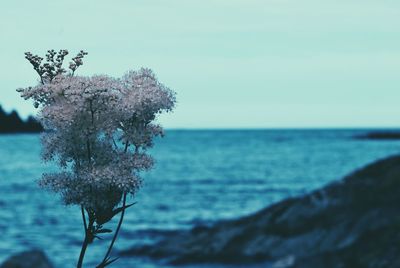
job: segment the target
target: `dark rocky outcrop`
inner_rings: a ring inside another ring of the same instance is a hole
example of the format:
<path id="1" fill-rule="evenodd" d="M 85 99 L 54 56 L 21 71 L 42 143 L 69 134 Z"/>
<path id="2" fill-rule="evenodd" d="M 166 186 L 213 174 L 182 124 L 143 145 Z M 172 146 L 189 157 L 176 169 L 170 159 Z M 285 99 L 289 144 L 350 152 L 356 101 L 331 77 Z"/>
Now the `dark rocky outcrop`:
<path id="1" fill-rule="evenodd" d="M 42 131 L 43 129 L 40 123 L 37 121 L 31 116 L 25 121 L 22 120 L 16 111 L 13 111 L 9 114 L 4 111 L 0 105 L 0 133 L 37 133 Z"/>
<path id="2" fill-rule="evenodd" d="M 385 132 L 379 131 L 381 132 L 371 132 L 366 134 L 355 136 L 356 139 L 367 140 L 400 140 L 400 131 L 389 131 Z"/>
<path id="3" fill-rule="evenodd" d="M 167 235 L 154 245 L 137 247 L 121 252 L 121 256 L 146 256 L 172 264 L 205 263 L 234 263 L 244 265 L 255 263 L 264 263 L 268 267 L 400 267 L 400 157 L 392 157 L 372 164 L 350 175 L 339 181 L 304 196 L 287 199 L 254 214 L 240 219 L 220 222 L 210 227 L 197 227 L 189 231 L 178 232 Z"/>
<path id="4" fill-rule="evenodd" d="M 38 250 L 30 250 L 32 251 L 28 251 L 20 253 L 11 257 L 4 262 L 0 267 L 1 268 L 53 268 L 52 264 L 50 262 L 46 256 L 42 251 Z"/>

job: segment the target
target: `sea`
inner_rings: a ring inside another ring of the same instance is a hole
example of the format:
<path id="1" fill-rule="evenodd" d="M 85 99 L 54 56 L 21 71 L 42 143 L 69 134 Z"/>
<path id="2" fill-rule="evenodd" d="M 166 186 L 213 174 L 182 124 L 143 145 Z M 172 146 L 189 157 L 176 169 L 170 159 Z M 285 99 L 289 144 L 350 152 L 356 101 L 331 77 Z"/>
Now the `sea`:
<path id="1" fill-rule="evenodd" d="M 138 194 L 130 199 L 137 204 L 128 209 L 112 255 L 116 257 L 119 251 L 142 245 L 152 245 L 163 232 L 188 229 L 200 225 L 211 225 L 217 221 L 234 219 L 251 214 L 274 203 L 289 197 L 300 196 L 337 180 L 372 162 L 400 152 L 400 141 L 355 139 L 377 129 L 269 129 L 265 130 L 167 130 L 164 138 L 157 139 L 150 152 L 156 160 L 155 168 L 143 174 L 144 183 Z M 42 249 L 57 268 L 76 267 L 84 232 L 79 207 L 63 205 L 59 197 L 38 187 L 37 182 L 42 173 L 56 169 L 55 164 L 46 164 L 41 161 L 40 134 L 19 134 L 15 135 L 0 135 L 0 263 L 13 254 L 30 249 Z M 103 256 L 111 236 L 107 234 L 88 248 L 84 267 L 95 267 Z M 137 257 L 122 257 L 109 267 L 115 268 L 136 267 L 170 267 L 161 261 Z M 235 267 L 209 264 L 183 267 Z M 107 227 L 114 229 L 117 223 L 114 219 Z"/>

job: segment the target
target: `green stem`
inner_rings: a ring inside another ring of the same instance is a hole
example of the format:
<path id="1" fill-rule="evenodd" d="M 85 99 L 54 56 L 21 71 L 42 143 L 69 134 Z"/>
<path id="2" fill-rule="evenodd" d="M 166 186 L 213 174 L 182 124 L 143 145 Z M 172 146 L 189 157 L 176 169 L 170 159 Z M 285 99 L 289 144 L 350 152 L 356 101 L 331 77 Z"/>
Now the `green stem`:
<path id="1" fill-rule="evenodd" d="M 88 240 L 86 235 L 85 234 L 85 238 L 83 242 L 79 258 L 77 266 L 77 268 L 82 268 L 83 261 L 86 251 L 88 244 Z"/>
<path id="2" fill-rule="evenodd" d="M 77 267 L 78 268 L 82 268 L 84 257 L 90 240 L 89 235 L 90 237 L 90 233 L 89 233 L 93 226 L 93 222 L 94 223 L 92 219 L 90 219 L 90 214 L 89 217 L 89 225 L 87 225 L 83 206 L 81 206 L 81 210 L 82 214 L 83 222 L 85 230 L 85 237 L 82 246 L 78 262 Z"/>
<path id="3" fill-rule="evenodd" d="M 122 208 L 120 219 L 117 228 L 115 232 L 112 240 L 106 254 L 105 255 L 102 261 L 96 268 L 98 268 L 105 267 L 107 263 L 109 256 L 112 250 L 114 244 L 116 240 L 120 229 L 122 224 L 125 212 L 126 201 L 127 193 L 124 193 L 123 198 L 123 205 L 122 203 L 123 210 Z"/>

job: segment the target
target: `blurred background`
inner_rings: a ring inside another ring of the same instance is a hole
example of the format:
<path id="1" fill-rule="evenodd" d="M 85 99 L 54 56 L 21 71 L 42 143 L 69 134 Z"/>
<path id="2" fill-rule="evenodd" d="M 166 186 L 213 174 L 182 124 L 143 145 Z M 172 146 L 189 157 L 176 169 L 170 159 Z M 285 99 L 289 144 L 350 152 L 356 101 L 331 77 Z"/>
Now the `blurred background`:
<path id="1" fill-rule="evenodd" d="M 157 141 L 155 147 L 151 151 L 157 161 L 155 169 L 144 175 L 144 186 L 134 200 L 139 202 L 127 211 L 125 220 L 116 246 L 116 250 L 125 250 L 133 246 L 153 243 L 165 231 L 188 229 L 198 225 L 210 225 L 222 219 L 232 219 L 247 215 L 285 198 L 303 194 L 340 178 L 357 168 L 375 160 L 399 152 L 400 141 L 369 141 L 352 139 L 354 135 L 367 132 L 367 130 L 328 130 L 168 130 L 165 138 Z M 73 267 L 79 253 L 83 236 L 79 207 L 64 207 L 58 197 L 38 188 L 35 180 L 41 177 L 41 173 L 56 168 L 41 164 L 40 155 L 41 148 L 38 134 L 0 135 L 0 190 L 0 226 L 3 238 L 0 244 L 0 259 L 3 260 L 12 254 L 32 248 L 44 249 L 58 267 Z M 98 258 L 104 254 L 106 244 L 96 241 L 95 246 L 89 248 L 87 255 L 88 267 L 94 267 L 98 262 Z M 157 263 L 150 260 L 135 258 L 121 258 L 114 267 L 131 267 L 132 263 L 139 262 L 138 267 L 158 267 Z M 114 222 L 108 226 L 113 228 L 118 223 Z"/>
<path id="2" fill-rule="evenodd" d="M 15 89 L 35 85 L 39 79 L 30 64 L 24 59 L 24 52 L 29 51 L 43 56 L 48 49 L 68 49 L 73 56 L 82 48 L 89 53 L 78 73 L 83 75 L 106 74 L 119 77 L 129 70 L 147 66 L 154 70 L 161 82 L 177 92 L 178 105 L 175 111 L 158 119 L 166 129 L 166 138 L 158 139 L 151 152 L 156 160 L 155 169 L 144 174 L 144 186 L 135 198 L 138 203 L 128 211 L 115 249 L 124 250 L 136 245 L 153 244 L 161 232 L 187 229 L 200 225 L 208 226 L 221 220 L 233 219 L 248 215 L 285 198 L 302 195 L 338 179 L 370 162 L 398 153 L 400 142 L 395 139 L 370 140 L 356 138 L 375 131 L 396 131 L 400 121 L 399 99 L 400 69 L 400 3 L 395 1 L 335 1 L 247 0 L 185 1 L 181 0 L 95 1 L 29 1 L 17 0 L 4 2 L 0 11 L 0 31 L 2 38 L 0 74 L 0 157 L 0 228 L 2 235 L 0 246 L 0 263 L 13 254 L 32 248 L 43 249 L 57 267 L 72 267 L 78 256 L 83 235 L 79 208 L 62 206 L 59 197 L 39 189 L 36 182 L 43 172 L 55 169 L 54 165 L 41 163 L 39 127 L 27 116 L 37 114 L 31 103 L 20 98 Z M 158 267 L 159 263 L 145 258 L 121 258 L 114 267 Z M 93 267 L 106 246 L 100 243 L 89 250 L 86 258 L 88 267 Z M 31 121 L 28 128 L 18 118 Z"/>

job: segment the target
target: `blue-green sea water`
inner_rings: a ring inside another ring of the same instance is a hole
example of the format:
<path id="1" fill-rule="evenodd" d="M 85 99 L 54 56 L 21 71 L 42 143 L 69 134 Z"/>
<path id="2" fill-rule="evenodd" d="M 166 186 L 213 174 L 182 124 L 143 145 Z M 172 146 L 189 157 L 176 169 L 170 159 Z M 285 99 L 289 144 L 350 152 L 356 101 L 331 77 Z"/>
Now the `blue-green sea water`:
<path id="1" fill-rule="evenodd" d="M 151 171 L 144 174 L 144 185 L 134 200 L 138 203 L 128 210 L 121 232 L 116 244 L 115 252 L 140 244 L 151 244 L 160 232 L 167 230 L 186 229 L 199 224 L 209 224 L 222 219 L 230 219 L 247 215 L 285 198 L 304 194 L 335 180 L 340 179 L 347 174 L 371 162 L 400 152 L 400 141 L 383 141 L 357 140 L 352 137 L 371 131 L 366 129 L 362 130 L 193 130 L 189 131 L 169 130 L 165 138 L 157 140 L 155 147 L 150 151 L 156 160 L 156 167 Z M 42 172 L 53 170 L 54 166 L 42 163 L 40 157 L 41 147 L 39 135 L 0 135 L 0 234 L 0 263 L 12 254 L 32 248 L 39 248 L 45 251 L 55 265 L 61 268 L 74 267 L 79 253 L 83 235 L 80 211 L 78 207 L 65 207 L 57 196 L 40 189 L 36 183 Z M 136 257 L 119 259 L 112 267 L 167 267 L 155 261 Z M 96 241 L 96 245 L 89 247 L 84 267 L 94 267 L 103 255 L 107 243 Z M 113 222 L 109 227 L 113 228 L 117 222 Z M 200 267 L 218 267 L 212 265 Z"/>

